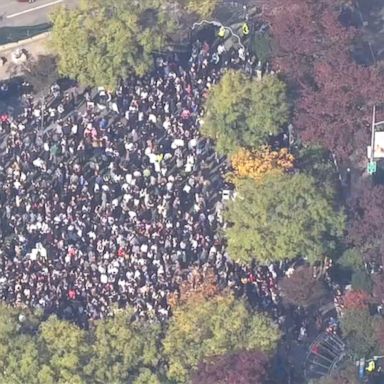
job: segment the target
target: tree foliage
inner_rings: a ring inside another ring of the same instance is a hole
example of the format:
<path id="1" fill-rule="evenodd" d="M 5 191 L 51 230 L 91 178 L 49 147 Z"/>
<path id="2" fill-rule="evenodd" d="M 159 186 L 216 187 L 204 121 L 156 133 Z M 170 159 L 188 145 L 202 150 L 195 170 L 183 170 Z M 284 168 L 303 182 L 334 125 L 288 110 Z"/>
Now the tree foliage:
<path id="1" fill-rule="evenodd" d="M 372 292 L 373 298 L 377 303 L 384 304 L 384 277 L 383 273 L 379 273 L 374 275 L 373 280 L 373 288 Z"/>
<path id="2" fill-rule="evenodd" d="M 241 350 L 260 350 L 267 353 L 273 350 L 279 338 L 279 331 L 266 315 L 250 312 L 244 302 L 231 296 L 216 296 L 208 300 L 201 296 L 189 298 L 187 303 L 177 307 L 168 330 L 157 322 L 141 321 L 134 320 L 131 311 L 117 311 L 113 318 L 97 321 L 87 330 L 82 330 L 73 324 L 53 316 L 44 322 L 39 316 L 2 305 L 0 307 L 0 382 L 6 384 L 30 383 L 35 384 L 102 384 L 106 383 L 121 384 L 167 384 L 166 372 L 169 364 L 169 378 L 182 382 L 190 374 L 189 370 L 207 358 Z M 241 358 L 233 357 L 239 366 L 248 356 L 245 351 Z M 164 337 L 165 355 L 161 343 Z M 255 353 L 261 360 L 264 354 Z"/>
<path id="3" fill-rule="evenodd" d="M 375 323 L 375 333 L 380 354 L 384 353 L 384 319 L 380 318 L 382 319 L 378 319 Z"/>
<path id="4" fill-rule="evenodd" d="M 384 209 L 384 186 L 379 186 L 367 185 L 362 190 L 360 196 L 354 199 L 351 205 L 352 211 L 352 215 L 348 227 L 348 240 L 352 246 L 357 247 L 366 259 L 373 259 L 381 262 L 381 256 L 384 251 L 384 244 L 382 240 L 382 229 L 384 226 L 384 216 L 382 213 Z"/>
<path id="5" fill-rule="evenodd" d="M 283 4 L 277 0 L 263 1 L 263 18 L 270 23 L 275 49 L 274 62 L 285 74 L 296 82 L 302 84 L 308 83 L 317 60 L 327 57 L 340 49 L 346 50 L 356 34 L 355 30 L 348 29 L 341 25 L 338 20 L 339 15 L 333 0 L 310 1 L 306 0 L 286 0 Z"/>
<path id="6" fill-rule="evenodd" d="M 330 152 L 321 146 L 315 145 L 305 146 L 299 150 L 295 160 L 296 167 L 306 174 L 307 174 L 313 177 L 317 186 L 323 190 L 330 198 L 339 198 L 340 192 L 340 183 L 337 170 L 331 156 Z"/>
<path id="7" fill-rule="evenodd" d="M 86 333 L 74 325 L 68 322 L 60 320 L 55 317 L 51 317 L 46 321 L 41 324 L 38 340 L 40 355 L 43 361 L 41 370 L 39 374 L 40 381 L 46 383 L 64 383 L 69 382 L 75 384 L 81 384 L 85 383 L 85 377 L 83 369 L 84 365 L 88 362 L 89 354 L 89 348 L 86 339 Z"/>
<path id="8" fill-rule="evenodd" d="M 78 8 L 73 9 L 59 8 L 52 14 L 53 27 L 52 31 L 51 44 L 58 58 L 60 72 L 87 85 L 107 86 L 113 89 L 117 84 L 117 80 L 131 72 L 141 75 L 145 74 L 152 66 L 153 62 L 152 52 L 161 48 L 175 28 L 175 24 L 164 7 L 164 0 L 142 0 L 138 1 L 114 0 L 83 0 Z"/>
<path id="9" fill-rule="evenodd" d="M 234 383 L 239 384 L 262 384 L 267 374 L 266 370 L 268 362 L 267 356 L 263 353 L 259 351 L 248 351 L 244 350 L 234 353 L 228 353 L 221 356 L 216 356 L 199 363 L 199 364 L 192 377 L 192 384 L 230 384 Z"/>
<path id="10" fill-rule="evenodd" d="M 294 123 L 304 142 L 320 143 L 337 154 L 338 158 L 344 159 L 353 156 L 365 154 L 365 148 L 369 140 L 369 131 L 372 105 L 382 100 L 383 81 L 378 66 L 363 67 L 356 64 L 351 56 L 352 45 L 358 34 L 354 28 L 348 28 L 340 23 L 340 8 L 336 6 L 334 0 L 285 0 L 284 5 L 278 0 L 262 1 L 263 13 L 262 17 L 269 23 L 274 41 L 275 53 L 273 61 L 298 92 L 298 98 L 294 108 Z"/>
<path id="11" fill-rule="evenodd" d="M 157 384 L 164 383 L 164 377 L 160 377 L 158 366 L 162 355 L 160 348 L 160 325 L 155 323 L 132 321 L 132 313 L 126 311 L 120 312 L 113 318 L 96 322 L 88 331 L 80 329 L 75 325 L 54 316 L 45 321 L 31 314 L 2 305 L 0 309 L 0 358 L 0 382 L 6 384 L 30 383 L 35 384 L 99 384 L 103 383 L 124 384 L 128 382 L 135 384 Z"/>
<path id="12" fill-rule="evenodd" d="M 359 384 L 360 382 L 358 378 L 356 366 L 353 364 L 351 364 L 339 370 L 335 370 L 330 376 L 326 376 L 316 381 L 312 384 Z"/>
<path id="13" fill-rule="evenodd" d="M 257 181 L 261 179 L 266 174 L 270 172 L 282 173 L 283 172 L 293 168 L 294 164 L 294 156 L 290 154 L 287 148 L 283 148 L 274 152 L 269 146 L 266 146 L 257 151 L 252 151 L 244 149 L 240 149 L 231 156 L 231 164 L 234 170 L 230 177 L 231 180 L 236 180 L 236 178 L 244 178 L 249 177 Z"/>
<path id="14" fill-rule="evenodd" d="M 345 310 L 341 319 L 341 329 L 344 336 L 350 349 L 359 356 L 370 356 L 376 350 L 377 344 L 375 329 L 375 320 L 369 313 L 367 307 L 362 309 L 355 309 Z"/>
<path id="15" fill-rule="evenodd" d="M 295 270 L 292 275 L 284 277 L 280 284 L 280 288 L 285 302 L 304 307 L 308 307 L 315 304 L 320 305 L 326 294 L 326 290 L 324 282 L 313 277 L 312 268 L 308 267 L 302 267 Z"/>
<path id="16" fill-rule="evenodd" d="M 86 368 L 88 376 L 92 377 L 93 383 L 98 384 L 106 383 L 123 384 L 130 381 L 136 376 L 138 381 L 143 380 L 143 377 L 149 377 L 152 381 L 156 380 L 152 372 L 147 370 L 140 372 L 140 368 L 155 368 L 159 361 L 160 353 L 158 347 L 160 332 L 160 326 L 157 324 L 153 324 L 142 322 L 132 322 L 132 313 L 124 311 L 118 313 L 112 318 L 98 322 L 94 334 L 94 341 L 92 347 L 92 359 Z"/>
<path id="17" fill-rule="evenodd" d="M 38 326 L 39 321 L 28 314 L 23 315 L 21 310 L 11 308 L 1 303 L 0 308 L 0 382 L 7 384 L 22 383 L 40 384 L 38 374 L 41 368 L 41 364 L 38 347 L 34 335 Z"/>
<path id="18" fill-rule="evenodd" d="M 364 262 L 361 254 L 357 248 L 348 248 L 337 261 L 341 266 L 347 269 L 358 271 L 362 271 L 364 267 Z"/>
<path id="19" fill-rule="evenodd" d="M 340 158 L 345 159 L 349 157 L 353 151 L 365 152 L 366 146 L 369 142 L 370 124 L 372 113 L 372 106 L 382 100 L 382 90 L 377 87 L 381 85 L 381 76 L 376 67 L 363 67 L 351 62 L 351 58 L 346 54 L 335 52 L 335 56 L 322 60 L 317 60 L 314 66 L 313 82 L 317 85 L 313 87 L 305 87 L 302 91 L 300 100 L 296 103 L 295 114 L 295 124 L 303 140 L 307 142 L 321 144 L 335 153 Z"/>
<path id="20" fill-rule="evenodd" d="M 263 263 L 267 262 L 294 258 L 298 256 L 302 256 L 313 262 L 331 254 L 335 249 L 338 238 L 343 234 L 344 226 L 344 214 L 334 206 L 333 201 L 316 186 L 313 178 L 304 174 L 288 175 L 268 175 L 258 184 L 248 178 L 238 183 L 237 195 L 236 199 L 228 204 L 226 215 L 229 224 L 225 232 L 228 242 L 228 248 L 232 259 L 242 263 L 250 263 L 254 258 Z"/>
<path id="21" fill-rule="evenodd" d="M 37 93 L 47 88 L 53 84 L 58 78 L 57 64 L 54 56 L 48 55 L 40 55 L 35 59 L 29 59 L 23 68 L 23 76 L 32 86 L 35 93 Z"/>
<path id="22" fill-rule="evenodd" d="M 347 311 L 350 310 L 367 310 L 369 302 L 371 301 L 369 296 L 368 293 L 362 290 L 357 290 L 353 289 L 347 292 L 346 292 L 343 299 L 344 307 Z"/>
<path id="23" fill-rule="evenodd" d="M 230 295 L 226 296 L 216 296 L 209 300 L 191 300 L 186 304 L 176 308 L 170 322 L 168 331 L 163 342 L 165 355 L 167 356 L 169 363 L 168 375 L 170 379 L 181 383 L 185 382 L 188 372 L 192 369 L 196 368 L 199 362 L 211 357 L 241 350 L 259 350 L 269 353 L 275 348 L 280 335 L 277 328 L 268 317 L 260 313 L 251 313 L 243 302 Z"/>
<path id="24" fill-rule="evenodd" d="M 263 64 L 265 64 L 271 60 L 273 42 L 271 37 L 269 33 L 257 33 L 255 37 L 249 41 L 248 46 L 251 53 L 256 53 L 259 61 Z"/>
<path id="25" fill-rule="evenodd" d="M 162 384 L 157 375 L 153 373 L 150 369 L 146 368 L 142 368 L 144 369 L 140 369 L 138 377 L 133 381 L 133 384 Z"/>
<path id="26" fill-rule="evenodd" d="M 308 67 L 313 59 L 311 57 L 316 50 L 316 36 L 317 34 L 316 27 L 313 22 L 315 18 L 312 10 L 308 2 L 303 2 L 299 3 L 291 0 L 289 5 L 283 6 L 270 7 L 271 12 L 267 15 L 263 15 L 271 22 L 272 35 L 275 43 L 274 47 L 276 51 L 274 61 L 282 71 L 295 78 L 301 79 L 308 71 Z"/>
<path id="27" fill-rule="evenodd" d="M 365 271 L 362 271 L 358 270 L 352 273 L 351 285 L 354 290 L 360 290 L 369 293 L 371 293 L 373 284 L 372 280 L 369 274 Z"/>
<path id="28" fill-rule="evenodd" d="M 239 71 L 229 71 L 224 74 L 219 83 L 212 87 L 206 102 L 206 113 L 202 130 L 203 134 L 214 139 L 219 153 L 230 153 L 235 151 L 239 146 L 256 148 L 266 143 L 270 135 L 276 135 L 287 121 L 288 117 L 288 108 L 285 84 L 276 77 L 272 76 L 264 76 L 262 80 L 250 79 Z"/>
<path id="29" fill-rule="evenodd" d="M 200 18 L 205 18 L 210 17 L 216 8 L 219 2 L 219 0 L 177 0 L 183 8 L 187 10 L 187 11 L 197 15 Z"/>

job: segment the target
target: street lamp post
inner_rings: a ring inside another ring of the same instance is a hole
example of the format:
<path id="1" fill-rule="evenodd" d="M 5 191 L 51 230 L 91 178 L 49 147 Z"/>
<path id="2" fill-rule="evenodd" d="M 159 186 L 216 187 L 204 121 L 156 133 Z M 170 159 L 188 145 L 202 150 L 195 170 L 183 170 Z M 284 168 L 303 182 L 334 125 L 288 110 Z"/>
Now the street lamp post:
<path id="1" fill-rule="evenodd" d="M 43 134 L 44 128 L 44 118 L 45 104 L 44 106 L 45 100 L 45 98 L 46 97 L 42 96 L 41 101 L 41 134 Z"/>
<path id="2" fill-rule="evenodd" d="M 288 147 L 290 151 L 292 144 L 293 146 L 294 141 L 293 130 L 293 125 L 290 123 L 288 126 Z"/>

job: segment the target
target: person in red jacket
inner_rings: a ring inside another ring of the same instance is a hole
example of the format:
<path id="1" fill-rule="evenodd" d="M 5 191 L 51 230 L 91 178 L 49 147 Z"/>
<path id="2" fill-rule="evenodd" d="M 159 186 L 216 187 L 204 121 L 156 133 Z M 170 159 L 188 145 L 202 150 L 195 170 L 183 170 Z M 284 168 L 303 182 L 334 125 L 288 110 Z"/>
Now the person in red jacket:
<path id="1" fill-rule="evenodd" d="M 71 300 L 75 300 L 76 298 L 76 291 L 74 289 L 70 289 L 68 292 L 68 298 Z"/>

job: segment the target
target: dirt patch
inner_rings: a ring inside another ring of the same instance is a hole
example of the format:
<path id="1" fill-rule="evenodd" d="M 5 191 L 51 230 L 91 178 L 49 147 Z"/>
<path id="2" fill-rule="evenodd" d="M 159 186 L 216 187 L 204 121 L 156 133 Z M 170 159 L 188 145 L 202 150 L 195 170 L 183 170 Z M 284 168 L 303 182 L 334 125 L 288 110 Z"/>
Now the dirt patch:
<path id="1" fill-rule="evenodd" d="M 48 55 L 50 51 L 47 45 L 47 42 L 49 37 L 46 33 L 42 36 L 38 36 L 32 39 L 25 40 L 13 45 L 8 48 L 5 45 L 4 50 L 0 50 L 0 55 L 1 59 L 0 64 L 0 81 L 6 80 L 12 77 L 22 75 L 23 71 L 23 68 L 28 61 L 32 60 L 36 60 L 37 57 L 43 55 Z M 17 50 L 21 50 L 25 53 L 26 57 L 26 61 L 22 62 L 22 60 L 14 60 L 15 54 Z"/>

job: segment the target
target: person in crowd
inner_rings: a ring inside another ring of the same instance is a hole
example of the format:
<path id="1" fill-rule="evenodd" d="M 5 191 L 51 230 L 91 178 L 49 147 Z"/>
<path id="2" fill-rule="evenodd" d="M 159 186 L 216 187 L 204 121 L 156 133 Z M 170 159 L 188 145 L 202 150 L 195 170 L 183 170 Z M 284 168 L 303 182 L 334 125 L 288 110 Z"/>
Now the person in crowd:
<path id="1" fill-rule="evenodd" d="M 74 308 L 87 319 L 102 319 L 113 314 L 114 308 L 132 307 L 137 318 L 166 320 L 171 314 L 167 296 L 176 291 L 185 271 L 193 267 L 214 268 L 219 286 L 231 286 L 238 295 L 249 295 L 254 304 L 272 312 L 277 320 L 281 315 L 278 309 L 279 300 L 276 279 L 284 273 L 278 266 L 246 268 L 233 263 L 226 252 L 225 243 L 217 234 L 223 223 L 222 191 L 232 188 L 220 177 L 226 171 L 226 163 L 217 158 L 210 140 L 202 138 L 199 131 L 204 101 L 210 88 L 219 81 L 221 75 L 231 67 L 252 74 L 257 60 L 244 51 L 230 50 L 196 40 L 193 45 L 190 59 L 184 66 L 175 55 L 157 58 L 155 71 L 141 78 L 132 75 L 120 81 L 115 93 L 101 88 L 95 98 L 90 89 L 86 90 L 84 106 L 76 104 L 79 98 L 70 93 L 63 93 L 56 82 L 52 87 L 53 102 L 44 106 L 30 97 L 25 97 L 25 111 L 19 117 L 2 119 L 2 133 L 6 133 L 6 147 L 0 158 L 0 291 L 2 299 L 15 306 L 39 307 L 47 313 L 62 313 L 65 317 Z"/>

